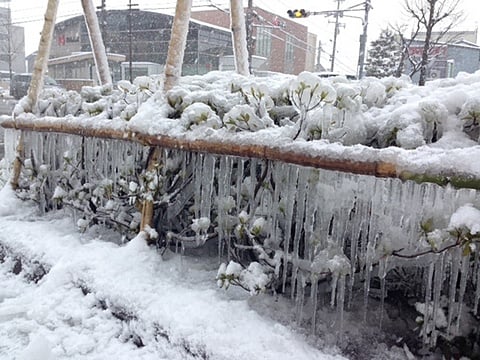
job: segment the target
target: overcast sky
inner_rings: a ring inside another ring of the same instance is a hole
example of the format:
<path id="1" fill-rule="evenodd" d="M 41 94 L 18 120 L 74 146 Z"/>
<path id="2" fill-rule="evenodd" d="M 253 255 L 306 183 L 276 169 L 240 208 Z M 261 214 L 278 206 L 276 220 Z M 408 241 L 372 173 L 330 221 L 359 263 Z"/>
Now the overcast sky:
<path id="1" fill-rule="evenodd" d="M 38 48 L 39 34 L 42 27 L 42 21 L 48 0 L 15 0 L 10 2 L 13 22 L 25 28 L 26 51 L 28 55 Z M 355 73 L 358 60 L 359 36 L 362 31 L 362 23 L 360 18 L 344 18 L 341 22 L 345 25 L 341 29 L 337 39 L 337 49 L 335 69 L 342 72 Z M 378 37 L 381 28 L 386 28 L 389 23 L 408 23 L 408 19 L 402 12 L 402 5 L 405 0 L 371 0 L 373 8 L 369 13 L 368 36 L 368 43 Z M 337 5 L 337 0 L 253 0 L 253 4 L 272 12 L 287 17 L 286 10 L 296 8 L 304 8 L 311 11 L 335 10 Z M 334 28 L 333 19 L 322 16 L 313 16 L 296 21 L 309 27 L 309 31 L 317 34 L 318 40 L 322 42 L 322 63 L 326 68 L 330 66 L 329 58 L 331 54 Z M 465 11 L 466 19 L 460 30 L 474 30 L 477 26 L 480 19 L 480 0 L 460 0 L 461 8 Z M 175 5 L 175 0 L 132 0 L 140 9 L 161 12 L 172 13 Z M 57 22 L 82 13 L 80 0 L 60 0 L 59 11 Z M 129 0 L 106 0 L 107 9 L 126 9 Z M 226 8 L 230 2 L 226 0 L 193 0 L 194 7 L 211 3 Z M 342 9 L 364 2 L 362 0 L 343 0 L 340 5 Z M 363 17 L 363 12 L 350 13 L 355 16 Z M 101 0 L 93 0 L 96 6 L 101 5 Z"/>

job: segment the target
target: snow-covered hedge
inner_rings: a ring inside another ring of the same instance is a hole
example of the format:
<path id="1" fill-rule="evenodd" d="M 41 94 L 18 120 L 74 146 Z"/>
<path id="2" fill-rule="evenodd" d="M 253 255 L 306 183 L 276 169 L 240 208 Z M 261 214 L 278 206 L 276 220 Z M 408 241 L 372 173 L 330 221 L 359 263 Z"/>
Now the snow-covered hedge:
<path id="1" fill-rule="evenodd" d="M 378 148 L 396 146 L 411 149 L 434 143 L 436 148 L 446 148 L 470 146 L 479 142 L 479 129 L 480 103 L 478 92 L 480 74 L 468 75 L 462 74 L 455 79 L 444 79 L 431 82 L 424 87 L 413 86 L 408 78 L 366 78 L 359 81 L 348 81 L 343 77 L 324 79 L 306 71 L 297 76 L 279 75 L 263 78 L 247 78 L 231 73 L 213 72 L 203 76 L 184 77 L 178 86 L 163 95 L 161 78 L 139 77 L 132 84 L 123 80 L 114 87 L 84 87 L 80 93 L 51 88 L 44 91 L 35 109 L 37 116 L 64 117 L 68 116 L 104 119 L 120 119 L 133 122 L 137 129 L 151 132 L 152 123 L 157 123 L 156 128 L 163 129 L 157 124 L 170 119 L 180 119 L 177 124 L 167 123 L 171 132 L 193 131 L 198 134 L 209 134 L 224 127 L 232 132 L 246 131 L 253 132 L 270 128 L 283 129 L 283 133 L 294 139 L 298 137 L 307 140 L 323 140 L 348 145 L 361 144 Z M 14 108 L 17 116 L 23 113 L 23 100 Z"/>

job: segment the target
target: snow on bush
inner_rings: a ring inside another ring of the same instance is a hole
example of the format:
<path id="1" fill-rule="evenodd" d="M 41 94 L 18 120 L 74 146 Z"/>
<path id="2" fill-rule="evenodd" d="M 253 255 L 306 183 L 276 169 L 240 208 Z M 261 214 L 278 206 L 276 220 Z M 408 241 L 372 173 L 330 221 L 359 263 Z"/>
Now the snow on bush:
<path id="1" fill-rule="evenodd" d="M 411 149 L 437 142 L 443 137 L 452 138 L 451 134 L 462 132 L 477 142 L 480 135 L 480 102 L 476 93 L 478 86 L 475 80 L 477 75 L 462 75 L 455 79 L 447 79 L 431 82 L 422 88 L 412 85 L 410 79 L 390 77 L 379 79 L 369 77 L 358 81 L 350 81 L 340 78 L 320 78 L 313 73 L 303 72 L 297 76 L 279 75 L 266 78 L 247 78 L 232 73 L 212 72 L 202 76 L 183 77 L 179 85 L 163 95 L 161 77 L 138 77 L 133 84 L 122 80 L 114 87 L 110 86 L 84 87 L 79 93 L 57 89 L 44 89 L 35 109 L 37 116 L 63 117 L 70 115 L 77 117 L 94 117 L 100 119 L 118 119 L 129 121 L 135 118 L 135 123 L 144 127 L 150 121 L 161 122 L 163 117 L 180 120 L 178 124 L 186 131 L 209 134 L 224 127 L 234 132 L 243 131 L 254 132 L 270 128 L 283 128 L 286 135 L 293 138 L 299 137 L 308 141 L 321 140 L 349 145 L 361 144 L 380 148 L 395 146 Z M 25 104 L 23 100 L 16 105 L 15 116 L 21 116 Z M 149 99 L 154 100 L 148 106 L 142 107 Z M 152 108 L 163 109 L 154 115 Z M 468 84 L 470 88 L 461 85 Z"/>
<path id="2" fill-rule="evenodd" d="M 181 120 L 186 129 L 190 130 L 195 128 L 202 127 L 217 129 L 221 127 L 222 123 L 218 115 L 214 112 L 212 108 L 207 105 L 203 103 L 195 103 L 186 107 L 183 112 L 181 116 Z"/>
<path id="3" fill-rule="evenodd" d="M 257 262 L 251 262 L 245 270 L 238 262 L 230 261 L 228 265 L 222 263 L 219 268 L 217 274 L 217 283 L 220 288 L 228 289 L 230 285 L 236 285 L 241 287 L 250 292 L 250 294 L 255 295 L 266 291 L 272 280 L 272 271 L 267 269 Z"/>

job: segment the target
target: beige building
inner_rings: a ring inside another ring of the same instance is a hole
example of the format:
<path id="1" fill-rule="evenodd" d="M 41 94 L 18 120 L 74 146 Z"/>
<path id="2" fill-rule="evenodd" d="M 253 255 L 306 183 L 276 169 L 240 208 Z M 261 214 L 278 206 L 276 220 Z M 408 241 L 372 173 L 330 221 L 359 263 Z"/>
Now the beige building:
<path id="1" fill-rule="evenodd" d="M 259 57 L 265 58 L 265 62 L 258 70 L 297 74 L 305 70 L 314 71 L 314 67 L 316 58 L 316 35 L 309 33 L 307 27 L 257 7 L 253 7 L 250 11 L 253 45 L 253 54 Z M 230 26 L 230 16 L 228 12 L 217 10 L 208 10 L 206 11 L 194 11 L 191 16 L 192 18 L 203 22 L 221 27 L 229 30 Z"/>

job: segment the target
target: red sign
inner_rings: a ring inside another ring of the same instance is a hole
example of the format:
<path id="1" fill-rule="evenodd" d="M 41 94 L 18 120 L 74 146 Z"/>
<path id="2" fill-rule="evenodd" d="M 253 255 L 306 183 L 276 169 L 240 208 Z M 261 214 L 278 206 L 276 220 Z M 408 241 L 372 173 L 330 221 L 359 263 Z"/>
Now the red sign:
<path id="1" fill-rule="evenodd" d="M 429 57 L 446 57 L 447 55 L 447 46 L 443 45 L 441 46 L 434 46 L 429 49 Z M 415 45 L 417 46 L 410 46 L 409 49 L 409 54 L 412 56 L 416 56 L 421 57 L 423 52 L 423 46 Z"/>

